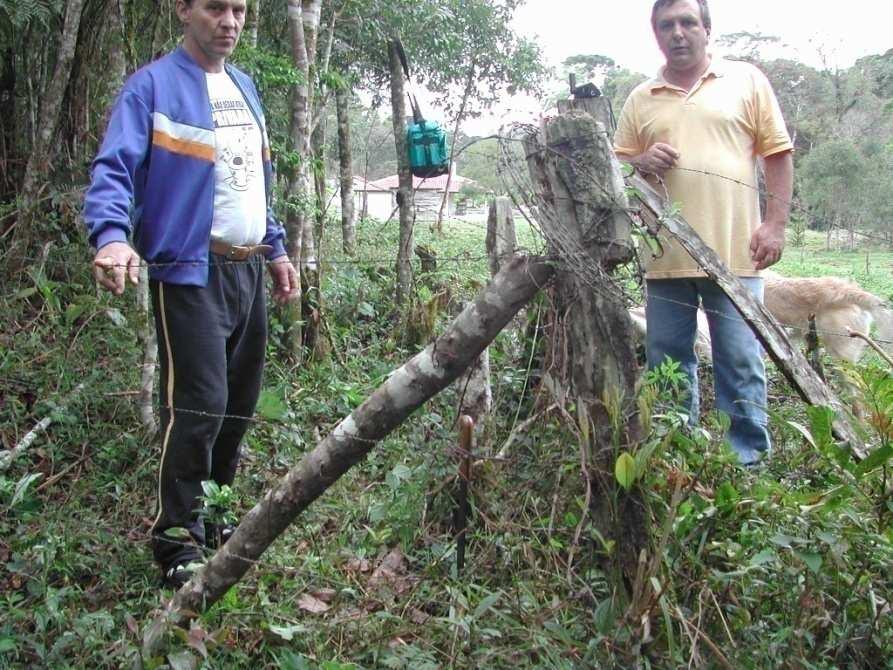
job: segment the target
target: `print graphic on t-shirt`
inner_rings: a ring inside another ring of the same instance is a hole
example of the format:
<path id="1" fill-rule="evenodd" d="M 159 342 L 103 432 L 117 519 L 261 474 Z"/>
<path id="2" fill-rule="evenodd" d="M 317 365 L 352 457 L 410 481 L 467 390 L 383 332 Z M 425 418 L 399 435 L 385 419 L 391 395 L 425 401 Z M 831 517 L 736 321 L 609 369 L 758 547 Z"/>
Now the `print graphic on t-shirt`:
<path id="1" fill-rule="evenodd" d="M 247 129 L 230 137 L 230 144 L 222 149 L 219 158 L 230 170 L 230 175 L 223 181 L 238 191 L 247 191 L 249 179 L 254 178 L 256 162 L 254 154 L 249 147 L 249 133 Z"/>
<path id="2" fill-rule="evenodd" d="M 250 182 L 257 173 L 258 158 L 256 149 L 251 146 L 251 131 L 254 127 L 254 120 L 244 101 L 240 100 L 217 99 L 211 101 L 212 116 L 218 139 L 218 158 L 229 170 L 229 174 L 223 181 L 236 191 L 246 191 Z"/>

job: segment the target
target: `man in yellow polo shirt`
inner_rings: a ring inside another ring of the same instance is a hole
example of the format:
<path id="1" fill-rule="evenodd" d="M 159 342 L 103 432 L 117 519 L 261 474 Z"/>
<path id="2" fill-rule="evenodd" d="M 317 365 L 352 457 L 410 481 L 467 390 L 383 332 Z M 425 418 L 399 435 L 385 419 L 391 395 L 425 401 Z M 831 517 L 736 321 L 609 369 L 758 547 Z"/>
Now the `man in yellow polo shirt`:
<path id="1" fill-rule="evenodd" d="M 707 0 L 656 0 L 652 12 L 652 27 L 666 62 L 657 77 L 635 88 L 623 108 L 614 141 L 617 155 L 641 171 L 680 208 L 682 215 L 756 296 L 762 300 L 763 282 L 759 272 L 781 259 L 792 190 L 792 145 L 774 94 L 766 77 L 750 64 L 719 59 L 707 52 L 711 24 Z M 766 423 L 766 381 L 760 344 L 722 291 L 673 240 L 661 238 L 663 252 L 647 264 L 646 287 L 647 355 L 649 367 L 656 367 L 667 357 L 680 362 L 690 382 L 691 418 L 698 419 L 697 361 L 694 352 L 697 307 L 702 302 L 711 330 L 717 408 L 731 416 L 729 440 L 743 465 L 757 462 L 770 447 Z M 768 195 L 762 219 L 758 201 L 757 157 L 761 157 Z"/>

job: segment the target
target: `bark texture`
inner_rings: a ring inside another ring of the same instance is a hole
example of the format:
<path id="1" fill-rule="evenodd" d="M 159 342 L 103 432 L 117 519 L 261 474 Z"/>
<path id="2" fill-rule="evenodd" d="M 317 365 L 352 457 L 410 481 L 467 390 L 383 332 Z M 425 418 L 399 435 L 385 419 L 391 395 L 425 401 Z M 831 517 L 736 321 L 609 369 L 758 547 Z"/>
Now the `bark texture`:
<path id="1" fill-rule="evenodd" d="M 341 207 L 342 248 L 345 254 L 352 255 L 356 252 L 356 236 L 353 191 L 352 156 L 350 133 L 350 121 L 349 114 L 350 90 L 346 87 L 339 87 L 336 91 L 336 110 L 338 125 L 339 168 Z"/>
<path id="2" fill-rule="evenodd" d="M 139 282 L 137 289 L 137 300 L 140 322 L 137 335 L 140 346 L 143 352 L 143 361 L 141 365 L 141 379 L 138 398 L 138 405 L 141 423 L 148 433 L 154 434 L 158 426 L 153 405 L 155 372 L 158 356 L 158 346 L 150 304 L 148 266 L 141 264 Z"/>
<path id="3" fill-rule="evenodd" d="M 669 231 L 698 263 L 703 271 L 722 288 L 762 343 L 767 353 L 792 386 L 808 404 L 831 407 L 836 413 L 834 428 L 836 436 L 849 447 L 858 458 L 865 458 L 867 448 L 850 423 L 842 403 L 812 369 L 803 354 L 791 344 L 784 329 L 771 314 L 741 283 L 725 266 L 714 251 L 707 246 L 700 237 L 678 213 L 673 213 L 665 199 L 658 193 L 639 175 L 634 175 L 628 179 L 630 185 L 636 189 L 638 200 L 644 206 L 646 216 Z"/>
<path id="4" fill-rule="evenodd" d="M 365 402 L 346 418 L 287 474 L 244 518 L 232 537 L 193 578 L 176 593 L 171 603 L 147 629 L 144 639 L 144 653 L 153 657 L 164 642 L 167 624 L 186 622 L 205 611 L 242 577 L 265 550 L 308 506 L 420 406 L 459 377 L 517 312 L 544 286 L 553 273 L 551 265 L 543 258 L 516 257 L 478 295 L 437 340 L 396 371 Z"/>
<path id="5" fill-rule="evenodd" d="M 641 434 L 635 389 L 638 374 L 632 325 L 620 291 L 611 279 L 611 270 L 634 258 L 624 182 L 604 125 L 585 112 L 571 111 L 545 122 L 540 132 L 527 137 L 525 144 L 528 165 L 539 202 L 540 223 L 554 253 L 560 259 L 555 283 L 556 333 L 565 340 L 557 349 L 565 353 L 561 367 L 569 371 L 563 380 L 561 368 L 550 373 L 568 387 L 577 405 L 580 435 L 587 448 L 584 469 L 594 522 L 605 537 L 615 541 L 617 565 L 630 580 L 635 576 L 639 553 L 647 545 L 646 520 L 638 492 L 621 490 L 614 477 L 614 464 L 620 451 L 638 442 Z"/>
<path id="6" fill-rule="evenodd" d="M 513 255 L 517 248 L 517 238 L 515 226 L 512 214 L 512 200 L 506 196 L 500 196 L 493 199 L 490 203 L 485 244 L 488 257 L 489 270 L 492 275 L 497 273 L 505 259 Z"/>
<path id="7" fill-rule="evenodd" d="M 33 236 L 34 214 L 33 208 L 40 195 L 42 188 L 39 180 L 48 174 L 54 137 L 59 124 L 64 94 L 70 80 L 82 13 L 84 6 L 84 0 L 69 0 L 66 4 L 63 32 L 56 56 L 56 62 L 52 78 L 41 97 L 38 121 L 32 150 L 26 166 L 21 189 L 23 203 L 22 212 L 14 236 L 12 248 L 16 250 L 11 256 L 14 263 L 19 263 L 14 259 L 27 257 L 27 251 L 31 244 Z"/>
<path id="8" fill-rule="evenodd" d="M 302 76 L 302 81 L 294 87 L 292 100 L 291 137 L 292 148 L 302 157 L 288 185 L 287 194 L 289 205 L 285 225 L 289 243 L 288 250 L 290 258 L 300 275 L 301 293 L 295 304 L 283 311 L 289 327 L 289 354 L 294 361 L 302 360 L 305 340 L 315 340 L 318 321 L 312 318 L 312 309 L 308 305 L 308 296 L 318 292 L 319 284 L 318 266 L 312 216 L 310 216 L 311 188 L 310 164 L 311 152 L 311 103 L 312 65 L 315 57 L 316 39 L 319 24 L 321 0 L 288 0 L 288 19 L 291 39 L 293 63 Z M 305 329 L 300 324 L 302 318 L 307 324 Z"/>
<path id="9" fill-rule="evenodd" d="M 414 200 L 413 181 L 407 151 L 405 121 L 406 114 L 403 72 L 395 43 L 389 42 L 389 51 L 390 86 L 392 113 L 392 120 L 398 169 L 398 185 L 397 199 L 399 210 L 399 245 L 396 264 L 397 283 L 395 289 L 395 306 L 400 307 L 406 302 L 411 290 L 412 282 L 412 266 L 414 215 Z"/>
<path id="10" fill-rule="evenodd" d="M 490 381 L 490 368 L 489 349 L 485 349 L 478 358 L 473 361 L 467 372 L 458 383 L 458 389 L 460 397 L 459 415 L 467 415 L 473 419 L 475 432 L 479 435 L 483 432 L 483 419 L 490 413 L 492 405 L 492 391 Z"/>
<path id="11" fill-rule="evenodd" d="M 257 47 L 258 33 L 258 27 L 261 8 L 261 0 L 249 0 L 247 7 L 247 13 L 244 30 L 245 34 L 245 38 L 252 47 Z"/>
<path id="12" fill-rule="evenodd" d="M 558 101 L 558 109 L 560 114 L 565 114 L 574 111 L 580 111 L 588 114 L 603 124 L 605 128 L 612 136 L 616 128 L 616 123 L 610 101 L 608 98 L 602 96 L 594 98 L 586 98 L 563 100 Z"/>

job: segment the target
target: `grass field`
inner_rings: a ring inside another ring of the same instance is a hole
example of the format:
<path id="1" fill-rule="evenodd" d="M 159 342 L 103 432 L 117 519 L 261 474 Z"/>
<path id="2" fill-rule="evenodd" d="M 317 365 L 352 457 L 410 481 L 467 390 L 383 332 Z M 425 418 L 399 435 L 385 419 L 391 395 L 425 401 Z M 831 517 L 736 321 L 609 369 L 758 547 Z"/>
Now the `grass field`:
<path id="1" fill-rule="evenodd" d="M 783 258 L 776 268 L 780 273 L 789 276 L 835 276 L 855 280 L 862 288 L 888 300 L 893 300 L 893 249 L 864 238 L 856 251 L 827 251 L 826 246 L 826 237 L 824 233 L 807 231 L 802 245 L 796 246 L 789 242 Z"/>

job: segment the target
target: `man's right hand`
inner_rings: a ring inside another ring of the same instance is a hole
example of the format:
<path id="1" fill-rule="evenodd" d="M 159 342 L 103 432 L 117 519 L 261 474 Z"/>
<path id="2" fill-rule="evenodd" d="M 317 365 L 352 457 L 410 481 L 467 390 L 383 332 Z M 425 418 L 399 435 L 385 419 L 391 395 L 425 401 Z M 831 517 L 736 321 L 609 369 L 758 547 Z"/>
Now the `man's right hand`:
<path id="1" fill-rule="evenodd" d="M 668 144 L 662 143 L 655 143 L 643 153 L 637 156 L 630 158 L 628 162 L 640 171 L 657 175 L 662 176 L 664 172 L 676 166 L 681 154 L 674 148 Z"/>
<path id="2" fill-rule="evenodd" d="M 140 256 L 125 242 L 112 242 L 98 250 L 93 262 L 93 274 L 99 284 L 116 295 L 123 294 L 127 278 L 134 285 L 138 284 L 139 276 Z"/>

